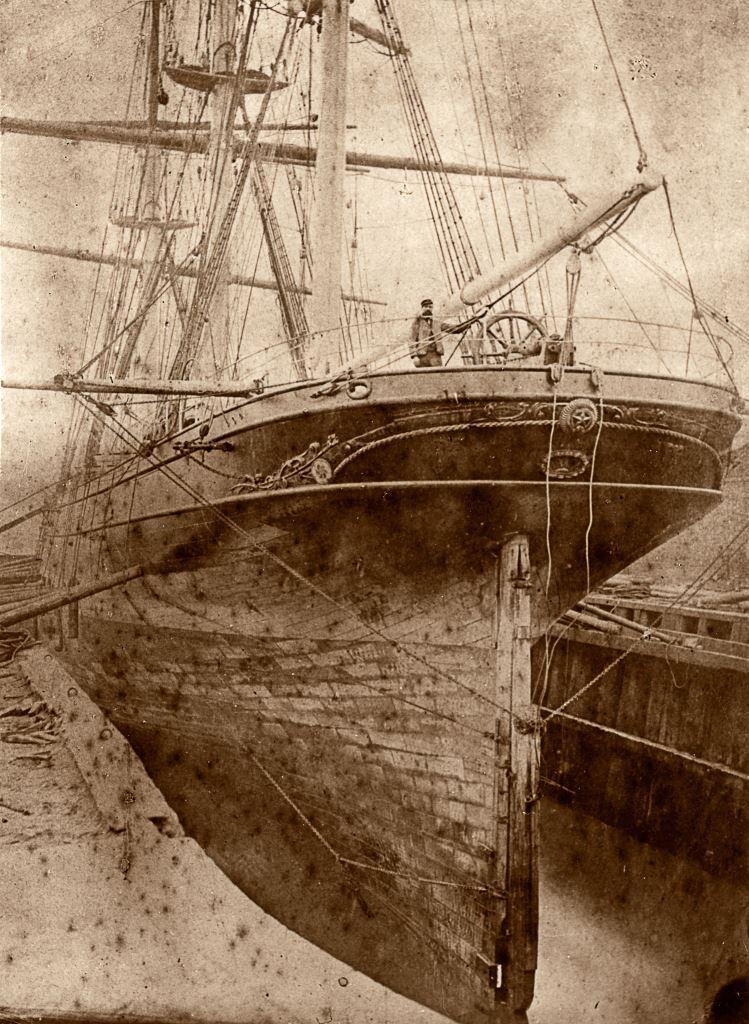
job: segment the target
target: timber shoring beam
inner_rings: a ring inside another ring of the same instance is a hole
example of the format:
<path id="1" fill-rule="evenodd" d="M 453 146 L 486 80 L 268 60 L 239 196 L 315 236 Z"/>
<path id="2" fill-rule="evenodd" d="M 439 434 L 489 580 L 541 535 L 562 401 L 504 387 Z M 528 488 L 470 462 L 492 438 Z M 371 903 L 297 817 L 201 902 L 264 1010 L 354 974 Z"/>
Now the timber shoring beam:
<path id="1" fill-rule="evenodd" d="M 83 599 L 124 584 L 145 574 L 143 566 L 137 565 L 90 582 L 62 590 L 52 591 L 40 598 L 29 601 L 22 606 L 0 616 L 0 629 L 6 628 L 72 604 Z"/>

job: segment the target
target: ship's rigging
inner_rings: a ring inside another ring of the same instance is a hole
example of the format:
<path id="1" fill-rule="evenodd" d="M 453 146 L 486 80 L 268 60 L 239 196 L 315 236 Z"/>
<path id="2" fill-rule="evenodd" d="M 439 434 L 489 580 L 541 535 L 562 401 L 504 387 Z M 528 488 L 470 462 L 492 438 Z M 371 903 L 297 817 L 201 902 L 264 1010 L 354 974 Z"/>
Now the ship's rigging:
<path id="1" fill-rule="evenodd" d="M 464 971 L 465 992 L 493 1008 L 496 999 L 521 1015 L 532 997 L 536 947 L 539 704 L 531 700 L 530 641 L 606 572 L 611 549 L 624 565 L 644 541 L 632 537 L 631 516 L 640 516 L 648 545 L 705 511 L 716 500 L 736 419 L 735 395 L 677 380 L 680 398 L 663 408 L 652 377 L 612 373 L 583 360 L 585 314 L 580 314 L 580 267 L 663 180 L 638 168 L 638 177 L 576 209 L 557 231 L 543 231 L 532 180 L 565 183 L 528 170 L 527 140 L 517 130 L 519 95 L 509 102 L 518 169 L 502 164 L 470 6 L 453 1 L 483 162 L 444 162 L 392 0 L 375 0 L 381 29 L 350 18 L 347 3 L 291 3 L 284 11 L 218 0 L 145 4 L 130 103 L 123 123 L 5 123 L 6 130 L 121 143 L 110 230 L 119 238 L 113 252 L 103 244 L 88 332 L 77 373 L 18 383 L 71 394 L 75 406 L 58 483 L 43 494 L 40 555 L 49 592 L 35 613 L 69 609 L 59 635 L 79 641 L 78 602 L 113 600 L 118 616 L 205 630 L 204 638 L 238 633 L 246 640 L 249 678 L 257 683 L 266 646 L 272 660 L 293 649 L 305 686 L 318 668 L 334 665 L 323 700 L 290 691 L 279 704 L 290 715 L 312 711 L 315 727 L 347 706 L 334 743 L 317 750 L 320 762 L 363 730 L 366 750 L 396 769 L 407 766 L 404 806 L 419 808 L 411 772 L 427 775 L 429 794 L 420 807 L 441 817 L 419 849 L 409 834 L 402 846 L 397 813 L 386 831 L 358 803 L 339 832 L 324 791 L 308 794 L 287 734 L 269 747 L 261 730 L 279 725 L 262 702 L 243 721 L 237 755 L 251 763 L 355 891 L 386 907 L 437 960 Z M 396 167 L 418 174 L 447 294 L 440 297 L 432 338 L 444 343 L 445 363 L 415 374 L 409 365 L 409 314 L 401 308 L 379 322 L 372 315 L 359 198 L 367 180 L 346 170 Z M 358 122 L 347 83 L 350 33 L 387 50 L 414 154 L 407 159 L 346 152 L 349 119 Z M 452 175 L 486 181 L 503 265 L 495 252 L 483 274 Z M 392 687 L 385 672 L 348 681 L 334 644 L 370 646 L 395 664 Z M 564 337 L 553 332 L 550 261 L 565 249 L 573 250 L 560 278 L 568 285 Z M 470 672 L 448 660 L 456 614 L 473 639 L 462 643 Z M 278 307 L 264 306 L 253 285 L 262 260 L 268 263 Z M 478 566 L 491 566 L 489 626 L 477 586 Z M 316 148 L 286 142 L 286 132 L 315 126 Z M 201 682 L 177 686 L 175 718 Z M 731 370 L 716 337 L 704 331 L 722 372 Z M 161 681 L 142 700 L 160 699 L 172 683 Z M 132 686 L 141 686 L 137 660 L 126 666 Z M 311 50 L 319 48 L 324 73 L 312 73 Z M 502 217 L 492 187 L 495 176 L 506 202 Z M 392 702 L 348 707 L 353 688 L 363 701 Z M 12 610 L 6 625 L 30 614 L 29 606 Z M 455 608 L 444 609 L 441 588 L 449 588 Z M 100 621 L 107 622 L 108 605 L 93 606 Z M 352 300 L 341 294 L 346 271 Z"/>
<path id="2" fill-rule="evenodd" d="M 169 185 L 173 172 L 161 155 L 162 137 L 171 130 L 159 126 L 159 106 L 167 99 L 161 65 L 162 35 L 167 71 L 183 66 L 174 7 L 156 2 L 144 14 L 141 36 L 146 71 L 142 80 L 146 147 L 139 174 L 129 173 L 128 198 L 113 202 L 113 221 L 123 229 L 123 245 L 112 259 L 118 261 L 111 279 L 103 345 L 86 359 L 84 366 L 117 377 L 126 377 L 132 368 L 140 376 L 156 352 L 161 377 L 195 376 L 197 356 L 214 290 L 221 279 L 224 294 L 229 281 L 253 281 L 256 273 L 226 275 L 224 265 L 228 241 L 244 192 L 244 182 L 250 179 L 279 301 L 281 319 L 293 375 L 302 380 L 306 373 L 305 351 L 310 329 L 283 235 L 264 165 L 285 152 L 283 143 L 266 144 L 261 157 L 260 134 L 283 56 L 279 52 L 268 77 L 258 79 L 257 89 L 266 86 L 259 115 L 252 120 L 239 90 L 240 74 L 225 89 L 224 110 L 214 101 L 217 136 L 223 139 L 223 160 L 239 161 L 239 171 L 232 170 L 231 198 L 209 254 L 209 238 L 200 238 L 197 247 L 176 263 L 175 250 L 178 233 L 188 233 L 191 225 L 218 200 L 200 185 L 192 213 L 183 214 L 187 182 L 195 181 L 187 154 L 180 162 L 176 187 Z M 446 280 L 458 288 L 477 276 L 479 266 L 448 172 L 456 168 L 443 162 L 416 80 L 392 2 L 377 0 L 376 7 L 383 28 L 379 36 L 360 21 L 355 24 L 361 38 L 373 39 L 389 53 L 425 194 Z M 482 61 L 467 60 L 470 88 L 487 179 L 495 170 L 488 163 L 489 138 L 497 165 L 501 163 L 496 129 L 491 116 Z M 178 129 L 190 155 L 198 151 L 207 137 L 201 128 L 207 109 L 208 95 L 183 90 L 173 117 L 175 125 L 193 121 L 194 127 Z M 523 179 L 522 196 L 531 241 L 535 236 L 527 180 L 527 153 L 520 138 L 522 123 L 518 88 L 508 88 L 514 144 Z M 209 325 L 207 340 L 214 353 L 206 368 L 235 378 L 247 357 L 242 352 L 241 335 L 231 343 L 226 329 L 221 352 L 216 351 L 217 339 Z M 310 274 L 312 259 L 308 219 L 299 205 L 301 190 L 297 181 L 289 181 L 293 207 L 301 233 L 301 268 Z M 172 312 L 160 313 L 172 341 L 158 342 L 155 333 L 147 346 L 138 346 L 145 325 L 169 295 L 173 303 Z M 198 34 L 190 59 L 210 62 L 210 34 L 216 30 L 207 9 L 198 13 Z M 476 32 L 469 7 L 462 10 L 455 0 L 456 23 L 464 55 L 468 59 L 468 37 L 477 56 Z M 505 279 L 518 278 L 528 309 L 528 282 L 536 281 L 543 317 L 547 311 L 543 282 L 548 282 L 548 268 L 542 262 L 542 271 L 526 278 L 521 270 Z M 252 40 L 256 5 L 249 5 L 235 66 L 244 68 Z M 299 45 L 285 66 L 290 86 L 300 77 L 303 47 Z M 504 177 L 500 179 L 513 246 L 520 247 Z M 299 123 L 312 123 L 310 84 L 298 110 Z M 352 343 L 351 326 L 361 320 L 361 307 L 345 305 L 349 347 Z M 489 189 L 499 245 L 506 252 L 493 190 Z M 179 280 L 194 273 L 197 280 L 190 299 Z M 505 76 L 515 73 L 515 57 L 501 53 Z M 145 223 L 144 216 L 163 206 L 165 221 Z M 224 69 L 234 43 L 217 44 Z M 294 124 L 290 102 L 276 124 Z M 125 133 L 138 137 L 131 112 L 127 113 Z M 239 141 L 234 122 L 240 112 L 246 137 Z M 217 164 L 202 182 L 224 177 Z M 243 321 L 247 323 L 253 288 L 250 284 Z M 571 331 L 573 306 L 568 302 L 567 336 Z M 121 315 L 111 315 L 119 308 L 125 315 L 125 327 L 118 330 Z M 107 125 L 91 125 L 92 136 L 107 129 Z M 288 22 L 285 32 L 296 32 L 300 22 Z M 261 376 L 263 367 L 252 366 L 251 377 Z M 361 260 L 358 240 L 351 259 Z M 371 332 L 371 316 L 365 310 L 364 323 Z M 306 19 L 318 13 L 311 7 L 303 12 Z M 140 415 L 131 404 L 130 414 Z"/>

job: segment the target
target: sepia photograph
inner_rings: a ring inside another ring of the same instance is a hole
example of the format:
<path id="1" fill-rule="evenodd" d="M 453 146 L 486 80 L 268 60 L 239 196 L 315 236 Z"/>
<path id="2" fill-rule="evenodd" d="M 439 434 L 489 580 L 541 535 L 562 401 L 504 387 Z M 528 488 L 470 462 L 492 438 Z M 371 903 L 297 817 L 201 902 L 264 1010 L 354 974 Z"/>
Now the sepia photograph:
<path id="1" fill-rule="evenodd" d="M 241 0 L 3 0 L 0 24 L 0 1023 L 58 1024 L 749 1024 L 749 231 L 748 11 L 733 0 Z"/>

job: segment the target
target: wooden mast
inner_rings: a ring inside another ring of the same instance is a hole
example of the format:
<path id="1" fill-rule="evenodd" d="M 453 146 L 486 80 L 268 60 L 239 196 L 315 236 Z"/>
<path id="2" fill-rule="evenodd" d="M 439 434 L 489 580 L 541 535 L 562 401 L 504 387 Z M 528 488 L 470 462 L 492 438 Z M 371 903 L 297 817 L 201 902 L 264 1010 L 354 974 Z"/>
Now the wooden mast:
<path id="1" fill-rule="evenodd" d="M 345 132 L 348 36 L 349 28 L 349 0 L 323 0 L 320 76 L 322 92 L 316 164 L 313 245 L 314 272 L 309 318 L 312 331 L 310 350 L 311 371 L 313 376 L 327 375 L 339 361 L 339 340 L 341 273 L 343 238 L 344 180 L 346 165 Z"/>
<path id="2" fill-rule="evenodd" d="M 148 58 L 146 102 L 146 114 L 149 132 L 157 131 L 159 100 L 160 76 L 160 12 L 161 0 L 151 0 L 150 6 L 151 16 Z M 145 184 L 145 196 L 144 211 L 147 216 L 157 217 L 158 211 L 159 172 L 161 168 L 160 152 L 149 144 L 146 153 Z"/>
<path id="3" fill-rule="evenodd" d="M 211 71 L 221 76 L 212 89 L 210 103 L 209 165 L 211 169 L 215 199 L 209 223 L 218 230 L 232 195 L 233 185 L 231 157 L 235 114 L 237 106 L 236 84 L 232 73 L 241 74 L 244 69 L 235 68 L 236 53 L 235 48 L 237 14 L 236 0 L 216 0 L 213 16 L 212 31 Z M 231 264 L 232 238 L 229 234 L 226 253 L 222 262 L 220 276 L 210 307 L 209 315 L 216 345 L 229 335 L 229 294 L 226 268 Z M 212 245 L 214 232 L 211 231 L 208 242 Z"/>
<path id="4" fill-rule="evenodd" d="M 160 216 L 159 189 L 162 167 L 161 151 L 149 141 L 143 159 L 141 194 L 134 215 L 118 218 L 115 222 L 123 227 L 146 232 L 142 271 L 141 308 L 150 309 L 161 280 L 161 266 L 167 226 Z M 160 82 L 160 14 L 161 0 L 150 0 L 150 28 L 148 46 L 146 80 L 145 111 L 150 134 L 157 130 Z M 137 318 L 120 343 L 114 376 L 121 377 L 128 376 L 137 343 L 144 326 L 145 317 Z"/>

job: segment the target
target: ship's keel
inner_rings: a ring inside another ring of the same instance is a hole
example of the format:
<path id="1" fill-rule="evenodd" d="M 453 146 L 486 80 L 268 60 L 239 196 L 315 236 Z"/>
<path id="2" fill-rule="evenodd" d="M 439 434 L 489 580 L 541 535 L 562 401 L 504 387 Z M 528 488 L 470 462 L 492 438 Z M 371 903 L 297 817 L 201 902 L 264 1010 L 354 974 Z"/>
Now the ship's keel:
<path id="1" fill-rule="evenodd" d="M 498 1001 L 517 1013 L 528 1009 L 532 1001 L 537 960 L 538 919 L 538 861 L 539 839 L 538 809 L 539 795 L 540 722 L 538 710 L 532 702 L 531 653 L 531 571 L 528 538 L 518 534 L 506 542 L 498 553 L 494 645 L 496 651 L 495 676 L 495 697 L 497 708 L 497 764 L 495 768 L 495 806 L 500 807 L 502 792 L 507 792 L 507 815 L 505 824 L 497 815 L 496 842 L 498 851 L 506 842 L 507 854 L 504 882 L 507 894 L 505 917 L 498 939 L 497 960 Z"/>

